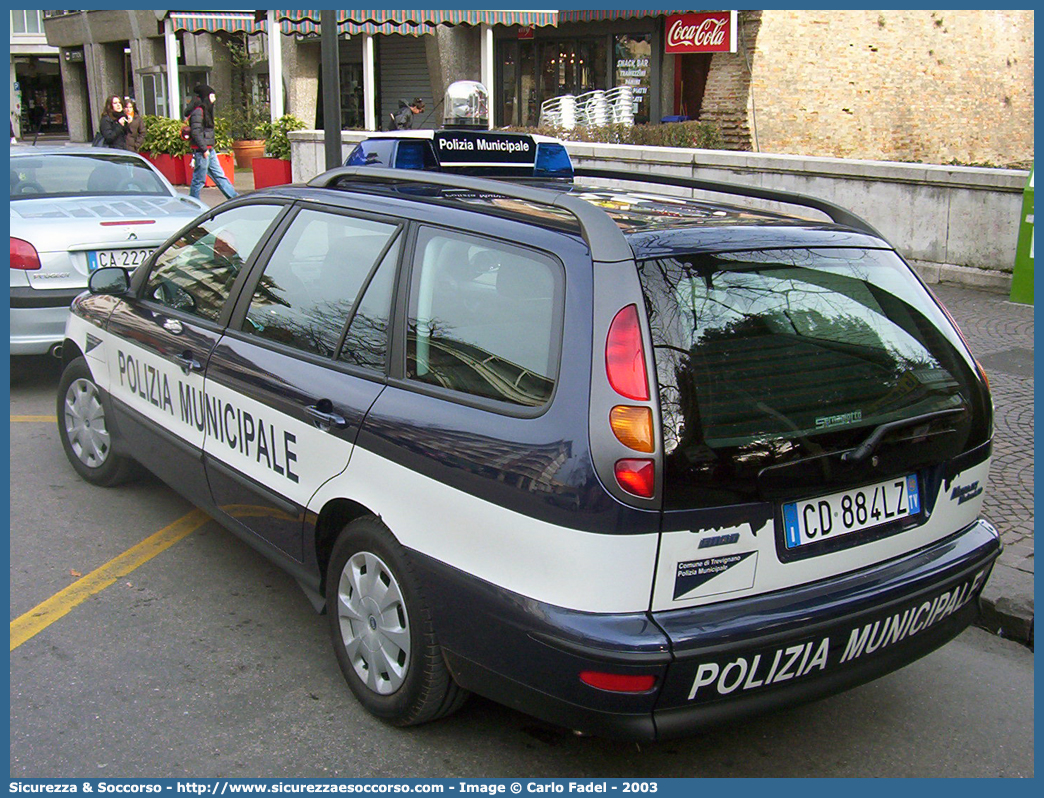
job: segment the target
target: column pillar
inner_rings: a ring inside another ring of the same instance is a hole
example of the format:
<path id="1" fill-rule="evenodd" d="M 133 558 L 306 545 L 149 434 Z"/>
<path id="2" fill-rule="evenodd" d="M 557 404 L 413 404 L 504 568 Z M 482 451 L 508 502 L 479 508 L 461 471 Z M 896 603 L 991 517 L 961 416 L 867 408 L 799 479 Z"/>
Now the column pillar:
<path id="1" fill-rule="evenodd" d="M 480 61 L 480 80 L 488 93 L 490 104 L 488 111 L 488 126 L 491 130 L 494 126 L 494 98 L 496 94 L 494 84 L 494 39 L 491 25 L 483 23 L 480 27 L 480 48 L 481 52 Z"/>
<path id="2" fill-rule="evenodd" d="M 274 10 L 268 10 L 266 34 L 268 38 L 268 54 L 270 105 L 270 117 L 273 122 L 284 115 L 282 76 L 282 35 Z"/>
<path id="3" fill-rule="evenodd" d="M 172 119 L 181 119 L 182 108 L 180 106 L 181 102 L 180 79 L 178 68 L 178 43 L 171 18 L 166 18 L 164 22 L 164 38 L 167 75 L 167 95 L 168 117 Z"/>
<path id="4" fill-rule="evenodd" d="M 376 73 L 374 40 L 372 33 L 363 33 L 363 78 L 364 100 L 364 124 L 366 129 L 370 131 L 377 131 L 376 95 L 375 73 Z"/>

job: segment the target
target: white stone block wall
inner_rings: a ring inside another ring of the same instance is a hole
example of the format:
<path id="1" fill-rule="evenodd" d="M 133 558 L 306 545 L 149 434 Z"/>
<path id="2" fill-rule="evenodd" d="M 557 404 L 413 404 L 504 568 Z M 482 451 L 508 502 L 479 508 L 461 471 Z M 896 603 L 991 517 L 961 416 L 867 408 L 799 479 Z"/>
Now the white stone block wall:
<path id="1" fill-rule="evenodd" d="M 899 163 L 708 150 L 644 147 L 566 142 L 575 166 L 621 170 L 640 176 L 643 172 L 739 183 L 809 195 L 840 205 L 868 221 L 930 282 L 949 281 L 997 291 L 1008 291 L 1014 262 L 1023 192 L 1029 172 L 1018 170 Z M 324 170 L 323 131 L 291 132 L 294 181 L 306 181 Z M 742 205 L 756 205 L 812 218 L 823 218 L 809 209 L 718 195 L 713 198 Z M 346 157 L 356 142 L 368 135 L 360 130 L 342 132 L 342 155 Z M 678 189 L 676 193 L 692 196 L 694 191 Z M 666 191 L 664 186 L 650 186 L 650 190 Z"/>

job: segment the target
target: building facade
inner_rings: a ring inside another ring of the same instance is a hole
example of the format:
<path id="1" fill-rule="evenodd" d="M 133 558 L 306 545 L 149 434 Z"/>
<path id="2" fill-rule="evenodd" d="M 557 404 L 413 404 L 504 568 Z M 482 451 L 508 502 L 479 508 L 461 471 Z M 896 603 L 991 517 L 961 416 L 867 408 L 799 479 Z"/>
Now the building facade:
<path id="1" fill-rule="evenodd" d="M 43 13 L 39 10 L 10 10 L 10 93 L 11 127 L 18 138 L 39 134 L 63 133 L 67 131 L 64 109 L 63 85 L 59 68 L 59 49 L 48 44 L 43 28 Z"/>
<path id="2" fill-rule="evenodd" d="M 676 31 L 694 12 L 656 10 L 526 12 L 434 11 L 337 11 L 341 129 L 385 129 L 400 102 L 422 97 L 426 111 L 414 124 L 431 128 L 440 126 L 445 86 L 456 80 L 480 80 L 491 90 L 493 126 L 536 126 L 545 100 L 626 85 L 633 89 L 635 122 L 699 119 L 717 124 L 729 149 L 870 159 L 1018 163 L 1033 159 L 1033 11 L 740 11 L 729 18 L 728 45 L 711 52 L 676 47 Z M 73 141 L 90 140 L 106 93 L 134 95 L 144 112 L 177 117 L 195 83 L 206 80 L 226 102 L 234 95 L 236 45 L 248 50 L 251 96 L 269 108 L 268 97 L 309 125 L 324 129 L 318 11 L 261 12 L 80 11 L 46 12 L 43 22 L 48 44 L 59 49 L 68 130 Z"/>

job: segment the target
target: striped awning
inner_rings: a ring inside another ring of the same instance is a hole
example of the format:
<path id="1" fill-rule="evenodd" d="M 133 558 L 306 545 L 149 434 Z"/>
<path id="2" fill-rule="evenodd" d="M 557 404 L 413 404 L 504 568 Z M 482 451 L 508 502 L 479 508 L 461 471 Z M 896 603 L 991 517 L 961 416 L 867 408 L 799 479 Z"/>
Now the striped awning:
<path id="1" fill-rule="evenodd" d="M 678 11 L 644 9 L 634 10 L 491 11 L 474 10 L 340 10 L 336 12 L 339 32 L 354 34 L 360 33 L 421 35 L 431 33 L 440 25 L 513 25 L 537 27 L 554 26 L 561 22 L 588 22 L 674 14 Z M 184 11 L 170 11 L 168 15 L 175 30 L 194 33 L 239 32 L 258 34 L 265 32 L 268 23 L 262 18 L 256 18 L 254 12 Z M 320 10 L 277 10 L 275 15 L 284 34 L 318 35 L 320 31 Z"/>
<path id="2" fill-rule="evenodd" d="M 253 34 L 265 33 L 266 25 L 265 21 L 255 21 L 254 12 L 242 12 L 170 11 L 168 16 L 172 23 L 174 31 L 186 31 L 191 33 L 242 32 Z"/>
<path id="3" fill-rule="evenodd" d="M 367 33 L 421 35 L 432 32 L 438 25 L 509 25 L 544 26 L 556 24 L 558 12 L 457 10 L 383 10 L 340 10 L 336 12 L 339 30 L 350 34 Z M 288 25 L 294 32 L 307 35 L 320 33 L 320 10 L 279 10 L 275 13 L 286 31 Z"/>
<path id="4" fill-rule="evenodd" d="M 652 16 L 668 15 L 687 12 L 671 10 L 651 10 L 647 9 L 631 10 L 615 9 L 611 10 L 561 10 L 557 12 L 557 22 L 590 22 Z"/>

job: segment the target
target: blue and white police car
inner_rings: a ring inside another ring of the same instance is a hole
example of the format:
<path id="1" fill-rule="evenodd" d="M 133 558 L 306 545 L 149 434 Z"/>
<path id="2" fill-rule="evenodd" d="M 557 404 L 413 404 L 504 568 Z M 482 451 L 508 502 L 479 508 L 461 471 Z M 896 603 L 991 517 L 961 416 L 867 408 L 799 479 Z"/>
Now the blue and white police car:
<path id="1" fill-rule="evenodd" d="M 73 468 L 97 486 L 115 485 L 146 467 L 292 574 L 328 618 L 333 647 L 349 687 L 371 713 L 395 725 L 419 724 L 452 713 L 471 691 L 577 731 L 622 738 L 660 739 L 843 690 L 903 666 L 950 640 L 975 619 L 981 590 L 1000 549 L 997 532 L 980 516 L 991 456 L 992 406 L 987 380 L 951 319 L 894 249 L 867 224 L 828 203 L 784 195 L 828 214 L 821 222 L 726 204 L 650 194 L 647 187 L 599 188 L 553 173 L 526 180 L 479 178 L 447 164 L 471 141 L 506 142 L 513 137 L 460 129 L 365 142 L 356 161 L 299 186 L 272 188 L 221 204 L 178 233 L 136 270 L 99 268 L 71 310 L 57 405 L 61 439 Z M 718 184 L 721 193 L 782 198 L 772 192 Z M 518 158 L 519 149 L 501 143 L 482 150 Z M 544 157 L 562 171 L 561 153 L 548 146 Z M 543 142 L 530 138 L 534 168 Z"/>

